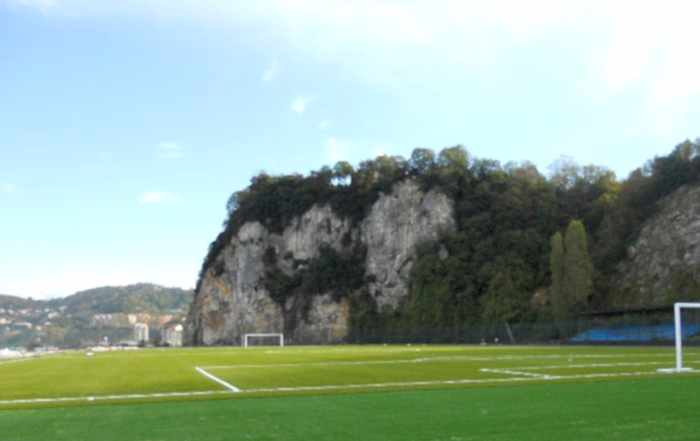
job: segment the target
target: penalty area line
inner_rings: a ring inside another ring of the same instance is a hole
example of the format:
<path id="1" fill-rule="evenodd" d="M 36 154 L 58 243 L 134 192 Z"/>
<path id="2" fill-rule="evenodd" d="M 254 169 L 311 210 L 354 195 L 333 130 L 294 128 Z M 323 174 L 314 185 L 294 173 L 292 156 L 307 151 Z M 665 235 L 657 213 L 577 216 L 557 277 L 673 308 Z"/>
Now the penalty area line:
<path id="1" fill-rule="evenodd" d="M 363 384 L 349 384 L 304 386 L 286 387 L 254 388 L 242 390 L 242 394 L 267 393 L 279 393 L 339 390 L 370 389 L 397 388 L 446 385 L 506 384 L 523 383 L 545 381 L 549 382 L 579 380 L 588 380 L 633 377 L 660 376 L 656 371 L 643 371 L 641 372 L 599 373 L 558 376 L 547 376 L 543 375 L 537 376 L 530 375 L 526 376 L 525 373 L 519 372 L 517 377 L 501 378 L 469 379 L 441 380 L 434 380 L 403 382 L 369 383 Z"/>
<path id="2" fill-rule="evenodd" d="M 200 367 L 195 367 L 196 371 L 207 378 L 221 385 L 233 393 L 238 393 L 242 391 L 235 386 L 215 376 L 208 372 L 204 369 Z"/>

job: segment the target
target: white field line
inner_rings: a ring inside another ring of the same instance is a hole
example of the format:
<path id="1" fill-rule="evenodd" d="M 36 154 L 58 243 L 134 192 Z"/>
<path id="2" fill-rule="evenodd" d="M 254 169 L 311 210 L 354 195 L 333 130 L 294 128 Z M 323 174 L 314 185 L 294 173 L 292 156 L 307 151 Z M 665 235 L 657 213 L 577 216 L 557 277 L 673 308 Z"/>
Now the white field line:
<path id="1" fill-rule="evenodd" d="M 528 371 L 537 371 L 557 369 L 583 369 L 613 367 L 630 367 L 651 366 L 666 365 L 669 363 L 661 362 L 622 362 L 618 363 L 601 363 L 579 364 L 558 365 L 540 366 L 530 366 L 516 367 L 517 370 L 508 368 L 483 368 L 479 370 L 483 372 L 506 374 L 517 376 L 521 376 L 548 379 L 553 379 L 564 378 L 559 375 L 538 374 Z"/>
<path id="2" fill-rule="evenodd" d="M 607 378 L 628 377 L 660 376 L 656 371 L 646 371 L 644 372 L 606 373 L 573 375 L 565 376 L 533 377 L 517 377 L 493 379 L 468 379 L 446 380 L 427 381 L 397 382 L 358 384 L 332 385 L 288 387 L 262 388 L 242 390 L 242 393 L 283 392 L 319 391 L 332 390 L 379 388 L 404 387 L 448 385 L 481 384 L 545 381 L 564 380 L 595 379 Z"/>
<path id="3" fill-rule="evenodd" d="M 4 365 L 35 360 L 50 358 L 57 358 L 63 356 L 63 353 L 57 352 L 52 352 L 48 353 L 34 353 L 15 358 L 0 358 L 0 366 Z"/>
<path id="4" fill-rule="evenodd" d="M 601 363 L 579 364 L 558 365 L 544 366 L 533 366 L 519 367 L 518 369 L 523 371 L 528 370 L 560 369 L 594 368 L 613 367 L 628 367 L 668 365 L 668 362 L 621 362 L 617 363 Z"/>
<path id="5" fill-rule="evenodd" d="M 0 360 L 0 367 L 4 365 L 6 365 L 23 362 L 39 359 L 36 357 L 25 357 L 27 358 L 8 359 L 4 360 Z"/>
<path id="6" fill-rule="evenodd" d="M 358 384 L 287 387 L 263 388 L 241 390 L 241 394 L 267 392 L 294 392 L 373 388 L 405 387 L 447 385 L 471 384 L 504 383 L 543 380 L 543 378 L 527 377 L 515 377 L 511 378 L 489 379 L 466 379 L 431 381 L 394 382 Z M 147 399 L 151 398 L 184 397 L 217 395 L 231 393 L 227 391 L 203 391 L 138 394 L 68 397 L 4 400 L 0 401 L 0 405 L 32 404 L 78 402 L 83 401 L 87 402 L 117 400 Z M 639 372 L 635 373 L 615 374 L 592 374 L 596 377 L 652 375 L 656 372 Z M 567 378 L 571 379 L 592 377 L 584 376 L 553 377 L 548 380 Z"/>
<path id="7" fill-rule="evenodd" d="M 673 354 L 631 354 L 627 355 L 619 354 L 602 355 L 594 354 L 582 354 L 576 355 L 572 354 L 570 355 L 550 355 L 516 356 L 479 357 L 465 356 L 442 356 L 405 359 L 383 360 L 345 361 L 334 361 L 286 363 L 251 364 L 229 365 L 217 365 L 203 366 L 202 368 L 210 370 L 231 369 L 280 368 L 308 367 L 370 365 L 395 364 L 406 364 L 425 363 L 447 361 L 481 361 L 486 362 L 540 360 L 549 360 L 566 359 L 570 360 L 581 359 L 593 359 L 646 358 L 650 357 L 657 358 L 667 358 L 670 364 L 673 360 Z"/>
<path id="8" fill-rule="evenodd" d="M 543 374 L 539 374 L 530 372 L 526 372 L 509 369 L 487 368 L 483 368 L 479 370 L 482 372 L 504 374 L 516 376 L 529 377 L 543 379 L 551 379 L 554 377 L 549 375 Z"/>
<path id="9" fill-rule="evenodd" d="M 240 392 L 240 389 L 229 383 L 211 374 L 204 369 L 200 367 L 195 367 L 195 370 L 204 376 L 217 383 L 223 386 L 231 392 L 236 393 Z"/>
<path id="10" fill-rule="evenodd" d="M 286 392 L 320 391 L 333 390 L 372 389 L 403 387 L 480 384 L 490 384 L 545 381 L 591 379 L 630 377 L 663 376 L 655 371 L 642 371 L 638 372 L 603 373 L 540 377 L 534 376 L 525 376 L 505 378 L 477 379 L 433 380 L 422 381 L 329 385 L 288 387 L 256 388 L 239 390 L 241 394 Z M 213 395 L 230 394 L 230 390 L 222 391 L 211 391 L 171 392 L 144 394 L 107 395 L 97 396 L 65 397 L 26 399 L 4 400 L 0 401 L 0 405 L 34 404 L 51 403 L 108 401 L 178 397 L 213 396 Z M 693 375 L 697 373 L 677 374 L 679 375 Z"/>
<path id="11" fill-rule="evenodd" d="M 419 359 L 402 359 L 400 360 L 377 360 L 355 361 L 341 361 L 313 362 L 307 363 L 303 362 L 297 363 L 282 363 L 260 364 L 232 365 L 223 365 L 205 366 L 206 369 L 224 369 L 275 368 L 280 367 L 287 368 L 300 367 L 337 366 L 368 365 L 395 364 L 413 364 L 426 361 Z"/>
<path id="12" fill-rule="evenodd" d="M 216 390 L 218 391 L 202 391 L 180 392 L 170 392 L 143 394 L 102 395 L 94 396 L 66 397 L 43 398 L 29 399 L 0 400 L 0 405 L 32 404 L 49 403 L 77 402 L 84 401 L 88 402 L 101 401 L 122 400 L 145 399 L 157 398 L 180 397 L 207 396 L 231 393 L 227 391 Z"/>

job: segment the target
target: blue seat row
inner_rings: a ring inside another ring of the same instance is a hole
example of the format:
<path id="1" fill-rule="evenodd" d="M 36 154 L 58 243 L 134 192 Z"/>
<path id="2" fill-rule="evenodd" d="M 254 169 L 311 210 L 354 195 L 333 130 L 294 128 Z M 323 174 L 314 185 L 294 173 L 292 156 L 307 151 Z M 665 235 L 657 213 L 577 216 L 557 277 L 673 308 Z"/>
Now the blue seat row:
<path id="1" fill-rule="evenodd" d="M 648 342 L 670 340 L 674 340 L 675 333 L 673 324 L 663 324 L 661 325 L 628 325 L 619 327 L 601 328 L 590 329 L 580 333 L 569 340 L 572 342 Z M 700 324 L 683 325 L 682 334 L 684 339 L 700 334 Z"/>

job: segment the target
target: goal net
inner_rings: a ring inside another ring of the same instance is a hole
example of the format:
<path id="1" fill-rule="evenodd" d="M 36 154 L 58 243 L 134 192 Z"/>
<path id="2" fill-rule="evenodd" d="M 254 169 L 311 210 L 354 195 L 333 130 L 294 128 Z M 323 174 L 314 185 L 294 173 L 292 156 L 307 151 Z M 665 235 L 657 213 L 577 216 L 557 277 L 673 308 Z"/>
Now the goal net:
<path id="1" fill-rule="evenodd" d="M 248 334 L 244 334 L 242 344 L 246 348 L 252 346 L 277 346 L 284 347 L 284 337 L 282 333 L 250 333 Z"/>
<path id="2" fill-rule="evenodd" d="M 674 373 L 694 371 L 694 369 L 689 365 L 688 346 L 700 344 L 700 303 L 674 303 L 674 329 L 675 351 L 675 367 L 671 368 L 659 369 L 659 372 Z"/>

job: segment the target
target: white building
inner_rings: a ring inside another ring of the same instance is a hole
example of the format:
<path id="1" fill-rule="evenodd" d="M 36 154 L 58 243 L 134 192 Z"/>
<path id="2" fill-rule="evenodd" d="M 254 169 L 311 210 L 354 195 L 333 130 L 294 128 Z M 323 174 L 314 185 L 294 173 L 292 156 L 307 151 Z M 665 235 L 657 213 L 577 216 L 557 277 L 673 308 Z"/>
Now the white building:
<path id="1" fill-rule="evenodd" d="M 183 327 L 180 323 L 172 326 L 166 327 L 163 334 L 163 341 L 172 347 L 181 347 L 183 339 Z"/>
<path id="2" fill-rule="evenodd" d="M 147 324 L 141 323 L 136 323 L 134 326 L 134 338 L 138 343 L 143 342 L 149 342 L 149 328 Z"/>

